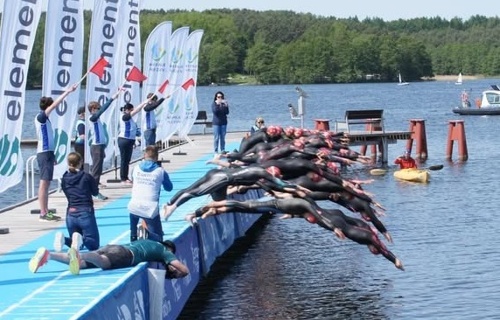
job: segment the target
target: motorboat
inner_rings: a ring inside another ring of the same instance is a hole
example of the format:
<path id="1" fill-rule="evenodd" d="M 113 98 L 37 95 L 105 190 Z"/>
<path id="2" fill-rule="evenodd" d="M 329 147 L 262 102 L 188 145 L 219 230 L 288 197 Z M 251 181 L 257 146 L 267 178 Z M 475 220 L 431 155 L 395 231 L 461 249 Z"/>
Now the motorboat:
<path id="1" fill-rule="evenodd" d="M 491 85 L 491 89 L 483 91 L 481 97 L 475 100 L 475 104 L 473 107 L 468 99 L 468 94 L 464 91 L 462 92 L 461 97 L 461 106 L 453 108 L 451 112 L 461 115 L 500 115 L 500 88 L 496 85 Z"/>

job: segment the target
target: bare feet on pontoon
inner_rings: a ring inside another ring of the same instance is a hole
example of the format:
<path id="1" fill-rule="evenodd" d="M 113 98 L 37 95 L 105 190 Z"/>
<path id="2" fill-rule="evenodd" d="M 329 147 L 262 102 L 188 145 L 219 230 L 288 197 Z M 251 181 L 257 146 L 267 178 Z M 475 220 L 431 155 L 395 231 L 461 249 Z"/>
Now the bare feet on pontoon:
<path id="1" fill-rule="evenodd" d="M 215 164 L 217 165 L 220 159 L 221 155 L 219 154 L 215 154 L 213 158 L 207 161 L 206 164 Z"/>
<path id="2" fill-rule="evenodd" d="M 202 219 L 204 219 L 210 216 L 212 216 L 218 214 L 217 209 L 215 208 L 210 208 L 202 215 Z"/>
<path id="3" fill-rule="evenodd" d="M 193 212 L 192 214 L 188 214 L 183 218 L 187 221 L 192 225 L 197 224 L 197 221 L 196 216 Z"/>
<path id="4" fill-rule="evenodd" d="M 164 210 L 163 217 L 166 222 L 176 208 L 176 206 L 175 205 L 171 205 L 165 204 L 164 206 Z"/>
<path id="5" fill-rule="evenodd" d="M 238 186 L 229 186 L 227 189 L 227 195 L 233 194 L 238 192 Z"/>

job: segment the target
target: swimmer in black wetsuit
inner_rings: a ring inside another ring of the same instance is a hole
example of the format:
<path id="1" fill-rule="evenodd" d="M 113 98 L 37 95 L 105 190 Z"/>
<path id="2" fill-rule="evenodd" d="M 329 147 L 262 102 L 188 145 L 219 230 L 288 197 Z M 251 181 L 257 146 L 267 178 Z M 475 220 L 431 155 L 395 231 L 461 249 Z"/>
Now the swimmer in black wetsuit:
<path id="1" fill-rule="evenodd" d="M 188 187 L 176 193 L 164 207 L 164 218 L 168 218 L 175 209 L 182 204 L 195 197 L 211 194 L 215 201 L 225 199 L 227 194 L 226 191 L 228 186 L 246 186 L 253 185 L 261 181 L 265 182 L 267 186 L 272 189 L 284 192 L 299 192 L 297 186 L 288 183 L 274 176 L 264 168 L 259 166 L 247 166 L 249 167 L 235 168 L 211 169 L 201 178 Z"/>
<path id="2" fill-rule="evenodd" d="M 322 208 L 311 202 L 301 198 L 295 198 L 277 199 L 268 198 L 264 199 L 242 201 L 228 200 L 213 202 L 204 207 L 197 209 L 195 213 L 186 216 L 186 220 L 191 220 L 196 217 L 201 217 L 205 218 L 212 215 L 230 212 L 261 213 L 284 213 L 281 219 L 292 218 L 303 218 L 312 223 L 316 223 L 328 230 L 333 231 L 338 238 L 343 239 L 346 237 L 360 244 L 367 245 L 370 251 L 374 254 L 381 254 L 398 268 L 404 270 L 403 264 L 380 240 L 368 224 L 361 220 L 345 215 L 342 211 L 335 209 L 328 209 Z"/>
<path id="3" fill-rule="evenodd" d="M 282 137 L 282 128 L 275 126 L 270 126 L 266 128 L 256 132 L 250 136 L 243 139 L 240 145 L 239 151 L 240 155 L 245 153 L 251 148 L 257 144 L 263 142 L 272 142 L 280 140 Z"/>
<path id="4" fill-rule="evenodd" d="M 365 220 L 370 221 L 385 238 L 390 242 L 392 242 L 392 237 L 382 222 L 378 218 L 374 209 L 369 205 L 372 203 L 378 205 L 366 195 L 359 194 L 346 187 L 330 181 L 318 175 L 311 178 L 310 175 L 305 175 L 294 179 L 289 179 L 289 181 L 312 191 L 314 196 L 314 191 L 320 191 L 332 194 L 338 194 L 338 197 L 331 197 L 324 199 L 312 198 L 315 200 L 331 200 L 341 205 L 354 212 L 359 212 Z"/>

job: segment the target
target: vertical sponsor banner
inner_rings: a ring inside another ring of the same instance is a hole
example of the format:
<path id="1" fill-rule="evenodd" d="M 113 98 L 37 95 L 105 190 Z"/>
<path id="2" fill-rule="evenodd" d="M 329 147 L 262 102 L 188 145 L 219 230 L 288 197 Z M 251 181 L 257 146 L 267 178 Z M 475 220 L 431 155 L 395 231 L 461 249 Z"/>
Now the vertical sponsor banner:
<path id="1" fill-rule="evenodd" d="M 157 129 L 157 137 L 162 140 L 168 140 L 178 129 L 181 119 L 180 96 L 182 91 L 181 86 L 186 79 L 183 79 L 184 74 L 183 55 L 183 49 L 189 34 L 189 27 L 182 27 L 175 30 L 172 34 L 169 46 L 169 63 L 168 74 L 169 84 L 164 94 L 171 97 L 165 102 L 167 111 L 162 113 L 161 120 L 162 126 Z"/>
<path id="2" fill-rule="evenodd" d="M 58 0 L 49 0 L 46 17 L 45 34 L 45 39 L 51 39 L 44 42 L 43 79 L 42 95 L 51 97 L 55 99 L 59 96 L 69 87 L 78 81 L 81 76 L 82 69 L 84 37 L 83 0 L 66 1 L 62 3 Z M 50 114 L 50 120 L 54 129 L 54 136 L 56 165 L 54 171 L 54 178 L 59 179 L 67 169 L 66 157 L 71 148 L 71 141 L 74 136 L 73 129 L 75 123 L 80 93 L 80 87 L 71 94 Z"/>
<path id="3" fill-rule="evenodd" d="M 198 105 L 196 93 L 196 86 L 191 86 L 186 90 L 181 90 L 180 96 L 181 106 L 181 125 L 179 126 L 178 133 L 180 138 L 185 138 L 190 131 L 196 119 L 198 111 Z M 199 50 L 203 34 L 203 30 L 194 30 L 188 37 L 184 49 L 184 79 L 193 79 L 195 84 L 197 83 L 198 65 Z"/>
<path id="4" fill-rule="evenodd" d="M 115 115 L 114 119 L 109 119 L 111 124 L 114 121 L 113 129 L 110 135 L 114 136 L 112 141 L 116 141 L 118 134 L 119 117 L 121 117 L 119 109 L 127 103 L 130 103 L 136 106 L 142 101 L 140 89 L 140 81 L 125 81 L 131 70 L 135 67 L 140 70 L 142 61 L 141 52 L 140 29 L 139 23 L 140 9 L 139 0 L 132 0 L 130 1 L 119 1 L 119 8 L 120 18 L 117 22 L 117 37 L 118 41 L 116 45 L 117 49 L 115 56 L 115 65 L 113 71 L 118 82 L 122 81 L 117 85 L 123 85 L 124 93 L 118 97 L 115 107 Z M 118 149 L 116 143 L 109 143 L 105 153 L 108 155 L 116 154 Z M 138 115 L 133 118 L 137 121 Z"/>
<path id="5" fill-rule="evenodd" d="M 172 21 L 165 21 L 156 26 L 147 38 L 144 50 L 144 58 L 143 71 L 148 77 L 144 83 L 143 81 L 143 89 L 142 96 L 146 97 L 149 92 L 154 92 L 160 88 L 164 82 L 168 80 L 169 62 L 169 44 L 172 31 Z M 165 135 L 164 133 L 162 121 L 162 114 L 166 112 L 166 102 L 165 102 L 155 109 L 155 113 L 157 121 L 157 140 L 162 140 Z M 142 114 L 144 115 L 144 110 L 142 110 Z M 165 93 L 167 93 L 165 88 Z"/>
<path id="6" fill-rule="evenodd" d="M 25 92 L 27 75 L 30 58 L 42 8 L 42 0 L 20 0 L 16 1 L 4 1 L 2 17 L 2 26 L 0 42 L 0 75 L 0 118 L 0 193 L 21 182 L 23 176 L 23 160 L 20 147 L 25 107 Z M 31 106 L 37 108 L 39 106 Z"/>
<path id="7" fill-rule="evenodd" d="M 117 1 L 95 0 L 92 15 L 91 28 L 89 40 L 88 59 L 88 67 L 103 56 L 109 64 L 104 69 L 104 73 L 102 77 L 87 77 L 86 96 L 85 102 L 87 106 L 90 101 L 96 101 L 103 105 L 116 91 L 123 82 L 125 77 L 123 74 L 119 79 L 114 70 L 116 70 L 116 56 L 120 37 L 125 30 L 118 29 L 118 20 L 121 15 L 119 9 L 125 1 Z M 113 125 L 116 121 L 111 121 L 113 118 L 116 104 L 116 100 L 101 117 L 104 129 L 104 134 L 107 139 L 106 160 L 112 159 L 112 155 L 115 129 Z M 89 134 L 90 125 L 88 119 L 91 115 L 86 111 L 86 126 L 88 145 L 93 138 Z M 91 165 L 91 157 L 87 147 L 86 152 L 85 161 Z"/>

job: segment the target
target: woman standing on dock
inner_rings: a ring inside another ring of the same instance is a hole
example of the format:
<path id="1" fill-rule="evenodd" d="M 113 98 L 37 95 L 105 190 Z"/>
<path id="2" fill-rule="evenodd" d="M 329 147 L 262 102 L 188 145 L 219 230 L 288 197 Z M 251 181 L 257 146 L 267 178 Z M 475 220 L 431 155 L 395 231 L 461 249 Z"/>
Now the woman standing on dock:
<path id="1" fill-rule="evenodd" d="M 211 107 L 213 114 L 213 120 L 212 118 L 214 137 L 214 152 L 217 153 L 219 152 L 224 153 L 225 149 L 225 139 L 227 128 L 228 121 L 227 120 L 227 116 L 229 112 L 228 104 L 224 97 L 224 92 L 218 91 L 215 95 L 214 100 Z"/>

